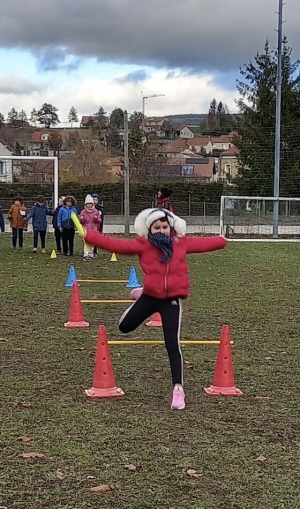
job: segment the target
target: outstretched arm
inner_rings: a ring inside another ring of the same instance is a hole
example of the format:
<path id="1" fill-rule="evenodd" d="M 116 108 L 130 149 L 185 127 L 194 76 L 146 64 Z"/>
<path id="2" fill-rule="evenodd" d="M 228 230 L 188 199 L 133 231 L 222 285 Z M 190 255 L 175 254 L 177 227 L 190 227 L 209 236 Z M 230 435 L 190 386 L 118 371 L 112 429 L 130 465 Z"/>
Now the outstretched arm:
<path id="1" fill-rule="evenodd" d="M 26 223 L 28 223 L 29 219 L 33 218 L 34 216 L 34 205 L 30 210 L 29 214 L 25 217 L 23 218 L 23 222 Z"/>
<path id="2" fill-rule="evenodd" d="M 213 251 L 217 250 L 222 249 L 226 246 L 227 240 L 222 236 L 217 236 L 213 237 L 208 237 L 210 238 L 202 237 L 185 237 L 186 245 L 186 254 L 197 253 L 201 253 Z"/>
<path id="3" fill-rule="evenodd" d="M 104 250 L 118 254 L 125 255 L 140 255 L 142 251 L 142 248 L 140 244 L 137 240 L 119 239 L 114 238 L 95 231 L 86 231 L 84 236 L 87 243 L 100 248 Z"/>

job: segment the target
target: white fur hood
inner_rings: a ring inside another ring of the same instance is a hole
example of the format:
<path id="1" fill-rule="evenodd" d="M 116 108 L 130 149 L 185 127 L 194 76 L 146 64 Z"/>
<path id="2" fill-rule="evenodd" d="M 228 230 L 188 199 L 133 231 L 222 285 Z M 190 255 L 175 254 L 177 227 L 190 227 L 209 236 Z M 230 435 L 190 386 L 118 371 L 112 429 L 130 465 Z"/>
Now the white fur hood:
<path id="1" fill-rule="evenodd" d="M 150 208 L 142 211 L 137 215 L 134 224 L 135 233 L 139 236 L 143 238 L 148 238 L 149 231 L 147 225 L 147 220 L 148 216 L 156 210 L 155 208 Z M 186 221 L 183 219 L 177 216 L 173 213 L 167 210 L 166 209 L 166 213 L 170 214 L 174 221 L 174 229 L 178 237 L 184 237 L 186 233 Z"/>

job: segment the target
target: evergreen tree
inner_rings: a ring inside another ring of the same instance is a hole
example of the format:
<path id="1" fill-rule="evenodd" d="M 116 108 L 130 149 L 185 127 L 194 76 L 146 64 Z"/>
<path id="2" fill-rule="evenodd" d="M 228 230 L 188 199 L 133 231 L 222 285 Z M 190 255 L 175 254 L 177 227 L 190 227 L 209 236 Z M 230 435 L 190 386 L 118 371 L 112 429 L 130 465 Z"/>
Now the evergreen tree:
<path id="1" fill-rule="evenodd" d="M 94 118 L 92 120 L 92 126 L 98 130 L 101 131 L 107 126 L 106 112 L 102 106 L 101 105 L 98 109 L 98 111 L 94 114 Z"/>
<path id="2" fill-rule="evenodd" d="M 38 122 L 38 113 L 34 107 L 33 110 L 31 112 L 30 118 L 30 122 L 34 124 L 35 128 Z"/>
<path id="3" fill-rule="evenodd" d="M 112 112 L 110 118 L 110 126 L 114 127 L 118 129 L 123 129 L 124 127 L 124 113 L 122 109 L 120 108 L 115 108 Z"/>
<path id="4" fill-rule="evenodd" d="M 133 129 L 137 129 L 141 126 L 143 119 L 143 114 L 142 112 L 134 111 L 130 116 L 129 123 L 129 127 Z"/>
<path id="5" fill-rule="evenodd" d="M 57 113 L 58 109 L 56 107 L 49 103 L 44 103 L 41 108 L 38 112 L 38 122 L 45 126 L 44 127 L 48 129 L 52 126 L 56 126 L 60 121 Z"/>
<path id="6" fill-rule="evenodd" d="M 22 109 L 18 114 L 18 118 L 20 126 L 23 127 L 28 124 L 28 121 L 26 112 Z"/>
<path id="7" fill-rule="evenodd" d="M 237 81 L 237 88 L 240 94 L 240 98 L 237 103 L 240 113 L 237 117 L 235 144 L 239 150 L 239 165 L 238 176 L 234 181 L 238 186 L 239 192 L 244 195 L 273 196 L 275 138 L 276 96 L 277 54 L 275 50 L 271 50 L 267 40 L 263 53 L 257 53 L 254 60 L 239 70 L 244 80 Z M 299 157 L 300 135 L 300 60 L 292 62 L 291 55 L 292 51 L 285 38 L 283 44 L 282 68 L 281 149 L 280 172 L 280 196 L 300 196 L 300 162 Z"/>
<path id="8" fill-rule="evenodd" d="M 19 116 L 17 110 L 14 108 L 12 108 L 8 113 L 7 119 L 10 126 L 13 127 L 19 127 Z"/>
<path id="9" fill-rule="evenodd" d="M 117 155 L 122 155 L 123 150 L 122 152 L 123 143 L 121 137 L 119 133 L 119 129 L 115 125 L 110 123 L 105 136 L 108 150 L 114 155 L 119 156 Z"/>
<path id="10" fill-rule="evenodd" d="M 0 115 L 0 129 L 1 127 L 4 123 L 5 122 L 5 118 L 3 114 L 1 112 Z"/>
<path id="11" fill-rule="evenodd" d="M 71 128 L 73 124 L 73 122 L 78 122 L 78 113 L 74 106 L 73 105 L 70 109 L 68 116 L 68 120 L 71 124 Z"/>

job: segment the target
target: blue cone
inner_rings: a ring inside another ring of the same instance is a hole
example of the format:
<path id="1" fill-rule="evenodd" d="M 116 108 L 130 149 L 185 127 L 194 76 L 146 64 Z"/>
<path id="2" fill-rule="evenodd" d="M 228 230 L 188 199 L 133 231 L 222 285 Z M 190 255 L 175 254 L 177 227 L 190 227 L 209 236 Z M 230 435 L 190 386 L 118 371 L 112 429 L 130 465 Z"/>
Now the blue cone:
<path id="1" fill-rule="evenodd" d="M 65 285 L 65 287 L 73 287 L 73 282 L 76 281 L 77 281 L 77 275 L 75 269 L 73 265 L 70 266 L 70 267 L 68 276 L 67 281 Z"/>
<path id="2" fill-rule="evenodd" d="M 126 286 L 126 288 L 132 288 L 132 289 L 141 287 L 140 283 L 139 283 L 135 268 L 133 265 L 130 269 L 129 273 L 129 277 L 128 282 Z"/>

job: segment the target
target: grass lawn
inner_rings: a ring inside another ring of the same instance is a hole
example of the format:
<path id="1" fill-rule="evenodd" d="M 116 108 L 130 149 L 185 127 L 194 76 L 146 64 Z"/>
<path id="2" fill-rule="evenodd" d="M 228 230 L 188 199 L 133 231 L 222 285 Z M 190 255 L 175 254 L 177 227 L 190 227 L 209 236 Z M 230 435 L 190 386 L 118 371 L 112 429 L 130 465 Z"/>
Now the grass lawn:
<path id="1" fill-rule="evenodd" d="M 98 324 L 106 324 L 109 339 L 122 339 L 117 329 L 118 318 L 124 309 L 123 305 L 84 305 L 85 319 L 91 323 L 89 330 L 65 329 L 63 323 L 68 320 L 70 292 L 65 286 L 70 260 L 61 258 L 51 261 L 52 238 L 48 240 L 48 255 L 31 254 L 31 237 L 28 233 L 24 253 L 12 253 L 9 235 L 0 236 L 1 308 L 0 354 L 1 362 L 1 423 L 0 507 L 22 509 L 295 509 L 300 507 L 299 482 L 300 468 L 299 375 L 299 244 L 232 243 L 222 252 L 190 257 L 191 295 L 184 305 L 182 339 L 218 339 L 222 324 L 230 323 L 233 346 L 236 385 L 245 393 L 243 398 L 210 398 L 203 393 L 203 387 L 211 385 L 217 346 L 184 347 L 187 408 L 181 412 L 170 412 L 171 385 L 168 361 L 163 347 L 110 347 L 117 384 L 127 393 L 125 398 L 89 401 L 83 391 L 93 383 L 94 354 L 89 349 L 95 345 Z M 109 262 L 110 255 L 102 252 L 95 263 L 83 263 L 80 255 L 81 243 L 77 240 L 77 255 L 73 258 L 78 277 L 83 279 L 102 278 L 126 279 L 133 263 L 141 274 L 136 258 L 119 258 L 117 263 Z M 130 298 L 124 284 L 106 285 L 81 284 L 81 298 Z M 162 339 L 161 331 L 141 326 L 130 338 Z M 109 484 L 113 490 L 105 494 L 92 492 L 89 488 Z M 19 455 L 30 452 L 44 454 L 39 459 L 24 459 Z M 190 468 L 203 476 L 191 477 L 185 472 Z M 33 439 L 25 443 L 18 439 L 28 435 Z"/>

